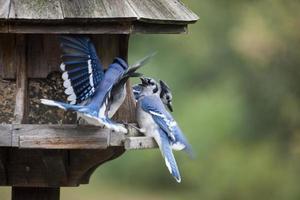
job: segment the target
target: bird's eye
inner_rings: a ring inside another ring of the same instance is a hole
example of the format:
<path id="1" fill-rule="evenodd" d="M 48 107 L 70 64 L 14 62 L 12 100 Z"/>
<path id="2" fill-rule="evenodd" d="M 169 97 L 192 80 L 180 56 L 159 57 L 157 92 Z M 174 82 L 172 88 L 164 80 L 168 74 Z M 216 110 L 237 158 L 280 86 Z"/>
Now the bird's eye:
<path id="1" fill-rule="evenodd" d="M 169 100 L 170 100 L 170 96 L 166 96 L 166 99 Z"/>

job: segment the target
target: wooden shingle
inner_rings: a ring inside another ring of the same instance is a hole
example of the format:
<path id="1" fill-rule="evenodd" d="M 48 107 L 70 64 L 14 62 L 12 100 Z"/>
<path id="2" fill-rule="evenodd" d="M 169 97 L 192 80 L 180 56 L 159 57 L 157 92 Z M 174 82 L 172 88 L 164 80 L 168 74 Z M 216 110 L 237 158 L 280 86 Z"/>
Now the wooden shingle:
<path id="1" fill-rule="evenodd" d="M 128 34 L 137 32 L 146 33 L 178 33 L 186 31 L 187 25 L 198 20 L 198 16 L 188 9 L 178 0 L 83 0 L 0 0 L 0 33 L 92 33 L 109 33 Z"/>
<path id="2" fill-rule="evenodd" d="M 4 19 L 8 18 L 9 11 L 9 7 L 10 1 L 6 0 L 0 0 L 0 19 Z"/>
<path id="3" fill-rule="evenodd" d="M 56 20 L 63 19 L 62 10 L 60 6 L 60 0 L 21 0 L 23 1 L 17 0 L 10 0 L 9 20 L 10 19 L 18 19 L 39 20 L 49 20 L 53 19 Z"/>

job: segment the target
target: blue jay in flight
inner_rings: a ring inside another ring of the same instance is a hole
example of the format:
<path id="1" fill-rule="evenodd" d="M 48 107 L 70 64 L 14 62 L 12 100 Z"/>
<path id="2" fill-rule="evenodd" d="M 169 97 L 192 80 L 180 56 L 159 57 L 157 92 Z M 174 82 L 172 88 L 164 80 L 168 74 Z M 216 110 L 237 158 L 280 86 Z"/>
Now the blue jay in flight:
<path id="1" fill-rule="evenodd" d="M 165 108 L 160 96 L 159 90 L 159 86 L 153 79 L 149 78 L 142 77 L 141 79 L 142 83 L 140 84 L 141 90 L 138 96 L 137 107 L 137 121 L 140 127 L 140 131 L 147 136 L 154 137 L 157 143 L 164 158 L 166 166 L 177 182 L 181 182 L 181 177 L 172 150 L 185 150 L 192 158 L 193 156 L 191 147 L 178 125 L 169 112 Z"/>
<path id="2" fill-rule="evenodd" d="M 62 59 L 63 61 L 60 67 L 62 71 L 62 77 L 64 81 L 65 92 L 68 96 L 69 103 L 64 103 L 46 99 L 41 99 L 41 102 L 46 105 L 58 107 L 62 109 L 75 111 L 90 124 L 101 126 L 104 126 L 117 132 L 127 133 L 127 129 L 121 124 L 116 123 L 111 120 L 110 119 L 117 111 L 125 99 L 126 95 L 126 83 L 129 78 L 141 76 L 142 74 L 136 72 L 151 56 L 146 57 L 134 66 L 129 68 L 126 62 L 122 59 L 118 57 L 114 59 L 112 64 L 110 64 L 107 70 L 104 70 L 100 60 L 97 55 L 95 48 L 91 41 L 88 37 L 80 36 L 60 36 L 62 53 Z"/>
<path id="3" fill-rule="evenodd" d="M 170 88 L 164 81 L 160 80 L 159 83 L 160 84 L 159 91 L 160 97 L 162 101 L 168 108 L 172 113 L 173 111 L 172 100 L 173 98 L 172 93 Z M 134 96 L 136 100 L 137 100 L 140 93 L 143 87 L 138 84 L 137 84 L 132 87 Z"/>

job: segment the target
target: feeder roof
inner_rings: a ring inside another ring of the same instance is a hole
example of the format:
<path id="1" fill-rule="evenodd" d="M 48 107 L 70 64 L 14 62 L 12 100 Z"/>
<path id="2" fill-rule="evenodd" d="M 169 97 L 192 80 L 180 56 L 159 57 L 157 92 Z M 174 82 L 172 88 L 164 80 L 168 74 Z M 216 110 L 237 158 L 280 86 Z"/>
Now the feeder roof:
<path id="1" fill-rule="evenodd" d="M 198 21 L 198 16 L 191 11 L 178 0 L 21 0 L 0 0 L 0 32 L 13 33 L 105 33 L 115 33 L 126 34 L 139 32 L 142 33 L 176 33 L 185 32 L 188 24 Z"/>

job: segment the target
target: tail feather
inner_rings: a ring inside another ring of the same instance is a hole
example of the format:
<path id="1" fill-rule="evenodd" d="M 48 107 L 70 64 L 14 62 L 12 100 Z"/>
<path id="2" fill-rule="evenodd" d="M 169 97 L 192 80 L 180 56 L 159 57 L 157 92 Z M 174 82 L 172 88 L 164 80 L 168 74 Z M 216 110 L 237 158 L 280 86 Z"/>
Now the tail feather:
<path id="1" fill-rule="evenodd" d="M 130 69 L 133 69 L 138 68 L 146 64 L 150 59 L 156 55 L 156 52 L 154 52 L 146 56 L 140 60 L 139 60 L 135 63 L 132 65 L 131 65 Z"/>
<path id="2" fill-rule="evenodd" d="M 83 108 L 83 106 L 75 105 L 73 105 L 61 102 L 51 100 L 47 99 L 41 99 L 41 103 L 45 105 L 57 107 L 62 109 L 67 110 L 77 111 L 82 108 Z"/>
<path id="3" fill-rule="evenodd" d="M 179 127 L 178 127 L 174 129 L 175 133 L 175 140 L 176 142 L 172 144 L 172 148 L 175 150 L 183 150 L 188 154 L 191 159 L 195 159 L 195 157 L 196 157 L 191 145 L 189 143 L 187 139 L 184 135 Z"/>
<path id="4" fill-rule="evenodd" d="M 169 171 L 179 184 L 181 182 L 181 178 L 180 174 L 175 158 L 173 154 L 171 145 L 169 142 L 167 135 L 164 133 L 162 134 L 161 135 L 161 144 L 160 149 L 163 156 L 165 160 L 165 163 Z"/>

